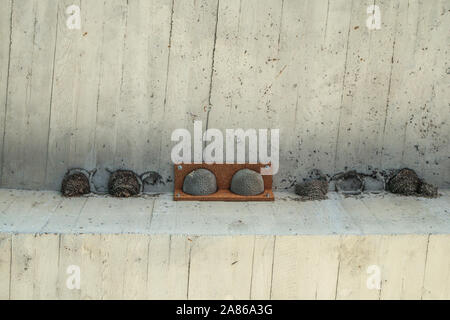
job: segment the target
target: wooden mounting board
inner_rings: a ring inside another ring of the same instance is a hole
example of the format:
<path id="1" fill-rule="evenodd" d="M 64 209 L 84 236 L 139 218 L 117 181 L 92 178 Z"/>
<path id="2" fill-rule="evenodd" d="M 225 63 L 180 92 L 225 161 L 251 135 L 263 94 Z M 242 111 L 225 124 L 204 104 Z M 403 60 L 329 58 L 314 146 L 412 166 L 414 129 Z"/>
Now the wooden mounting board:
<path id="1" fill-rule="evenodd" d="M 275 199 L 272 190 L 272 175 L 263 175 L 264 187 L 265 191 L 261 194 L 253 196 L 244 196 L 232 193 L 230 187 L 232 178 L 236 172 L 242 169 L 250 169 L 260 173 L 262 168 L 266 166 L 265 164 L 212 164 L 203 163 L 199 164 L 180 164 L 174 165 L 175 188 L 174 193 L 174 200 L 177 201 L 274 201 Z M 196 196 L 190 195 L 183 192 L 183 184 L 185 176 L 194 170 L 198 169 L 203 168 L 211 171 L 216 177 L 218 191 L 212 195 Z"/>

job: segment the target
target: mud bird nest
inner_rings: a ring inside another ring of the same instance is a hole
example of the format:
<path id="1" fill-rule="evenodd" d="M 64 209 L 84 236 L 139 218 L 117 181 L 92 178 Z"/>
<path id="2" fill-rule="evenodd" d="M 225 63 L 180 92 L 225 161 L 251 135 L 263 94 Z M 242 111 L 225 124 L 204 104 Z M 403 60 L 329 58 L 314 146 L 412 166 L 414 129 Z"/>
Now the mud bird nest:
<path id="1" fill-rule="evenodd" d="M 130 197 L 138 195 L 142 189 L 142 183 L 140 179 L 133 171 L 127 170 L 118 170 L 110 174 L 108 185 L 108 190 L 111 195 L 117 197 Z"/>
<path id="2" fill-rule="evenodd" d="M 61 191 L 63 196 L 70 197 L 75 197 L 84 195 L 90 193 L 90 185 L 88 175 L 78 170 L 73 171 L 69 171 L 63 179 L 62 184 Z"/>
<path id="3" fill-rule="evenodd" d="M 424 182 L 422 182 L 418 189 L 418 193 L 423 196 L 425 197 L 429 197 L 433 198 L 438 196 L 438 188 L 435 186 L 431 184 Z"/>
<path id="4" fill-rule="evenodd" d="M 417 175 L 413 170 L 405 168 L 401 170 L 393 177 L 389 180 L 388 187 L 389 191 L 393 193 L 405 195 L 413 195 L 418 193 L 418 189 L 421 183 L 421 181 Z"/>
<path id="5" fill-rule="evenodd" d="M 381 193 L 385 190 L 397 194 L 408 196 L 417 196 L 433 198 L 439 195 L 437 187 L 420 179 L 414 170 L 406 168 L 399 170 L 391 170 L 376 172 L 369 174 L 358 173 L 354 170 L 336 174 L 330 179 L 315 168 L 310 176 L 308 181 L 295 185 L 295 193 L 301 196 L 301 200 L 322 200 L 327 199 L 327 191 L 335 189 L 338 192 L 346 196 L 357 195 L 363 192 L 376 193 Z M 326 182 L 330 180 L 330 185 Z"/>
<path id="6" fill-rule="evenodd" d="M 301 196 L 303 200 L 323 200 L 327 199 L 328 186 L 328 182 L 325 180 L 321 180 L 317 179 L 298 184 L 295 187 L 295 193 Z"/>
<path id="7" fill-rule="evenodd" d="M 405 195 L 409 196 L 414 195 L 422 196 L 427 197 L 438 197 L 438 191 L 437 187 L 424 181 L 418 177 L 414 170 L 406 168 L 402 169 L 395 175 L 389 180 L 388 187 L 389 191 L 393 193 Z"/>
<path id="8" fill-rule="evenodd" d="M 300 183 L 295 186 L 295 193 L 301 196 L 301 200 L 323 200 L 327 199 L 327 194 L 329 189 L 329 185 L 327 177 L 321 171 L 317 169 L 313 169 L 309 174 L 308 181 Z"/>
<path id="9" fill-rule="evenodd" d="M 363 191 L 364 187 L 364 181 L 361 175 L 356 172 L 357 171 L 352 170 L 347 172 L 338 174 L 334 177 L 336 190 L 341 193 L 347 195 L 355 195 L 359 194 Z"/>

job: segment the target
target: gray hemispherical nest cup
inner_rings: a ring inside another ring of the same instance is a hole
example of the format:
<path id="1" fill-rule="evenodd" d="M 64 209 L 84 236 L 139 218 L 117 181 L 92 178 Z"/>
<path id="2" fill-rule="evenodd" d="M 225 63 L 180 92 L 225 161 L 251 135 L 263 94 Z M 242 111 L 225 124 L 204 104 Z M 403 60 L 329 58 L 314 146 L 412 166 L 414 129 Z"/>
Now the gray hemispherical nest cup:
<path id="1" fill-rule="evenodd" d="M 239 195 L 246 196 L 251 196 L 258 195 L 264 192 L 264 182 L 261 174 L 255 171 L 248 169 L 242 169 L 237 171 L 232 178 L 230 190 L 234 193 Z"/>
<path id="2" fill-rule="evenodd" d="M 217 192 L 217 184 L 215 175 L 210 171 L 206 169 L 201 168 L 191 171 L 185 178 L 183 184 L 183 192 L 190 195 L 198 196 L 205 195 L 209 195 Z"/>

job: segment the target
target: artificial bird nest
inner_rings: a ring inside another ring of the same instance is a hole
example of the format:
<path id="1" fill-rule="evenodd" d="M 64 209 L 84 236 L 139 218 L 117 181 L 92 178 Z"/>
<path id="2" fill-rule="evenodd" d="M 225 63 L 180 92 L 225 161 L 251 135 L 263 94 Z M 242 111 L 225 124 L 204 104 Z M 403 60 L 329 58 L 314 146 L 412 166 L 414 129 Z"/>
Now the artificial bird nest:
<path id="1" fill-rule="evenodd" d="M 407 168 L 405 168 L 400 170 L 397 174 L 390 179 L 388 183 L 388 189 L 393 193 L 405 195 L 413 195 L 417 194 L 419 187 L 422 182 L 414 171 Z"/>
<path id="2" fill-rule="evenodd" d="M 209 170 L 202 168 L 194 170 L 187 175 L 184 180 L 183 185 L 183 192 L 193 196 L 200 195 L 207 195 L 215 193 L 217 190 L 217 184 L 215 175 Z"/>
<path id="3" fill-rule="evenodd" d="M 234 174 L 232 178 L 230 187 L 230 191 L 236 194 L 244 196 L 251 196 L 258 195 L 264 192 L 264 181 L 262 176 L 260 173 L 250 169 L 241 169 Z"/>
<path id="4" fill-rule="evenodd" d="M 63 196 L 70 197 L 75 197 L 84 195 L 90 193 L 90 188 L 89 173 L 82 169 L 70 169 L 65 175 L 62 182 L 61 191 Z"/>
<path id="5" fill-rule="evenodd" d="M 118 170 L 111 173 L 108 184 L 108 190 L 111 195 L 117 197 L 130 197 L 138 195 L 142 190 L 143 185 L 141 180 L 139 176 L 132 171 L 128 170 Z"/>

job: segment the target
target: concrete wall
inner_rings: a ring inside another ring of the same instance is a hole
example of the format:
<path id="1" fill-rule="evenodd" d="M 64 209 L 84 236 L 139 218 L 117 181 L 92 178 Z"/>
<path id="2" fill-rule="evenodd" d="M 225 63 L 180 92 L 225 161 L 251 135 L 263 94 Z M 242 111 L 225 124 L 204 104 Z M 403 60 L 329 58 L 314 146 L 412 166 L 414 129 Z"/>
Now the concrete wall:
<path id="1" fill-rule="evenodd" d="M 173 144 L 169 139 L 174 128 L 193 128 L 193 120 L 202 120 L 210 128 L 281 128 L 280 171 L 275 178 L 276 187 L 288 188 L 294 180 L 316 167 L 328 173 L 351 169 L 411 167 L 428 180 L 441 186 L 450 186 L 450 128 L 448 44 L 450 23 L 449 2 L 445 0 L 202 0 L 106 0 L 0 0 L 0 111 L 1 187 L 57 189 L 65 171 L 74 166 L 88 169 L 127 167 L 140 173 L 149 170 L 160 171 L 165 182 L 159 189 L 171 190 L 173 177 L 170 154 Z M 70 30 L 66 25 L 66 8 L 73 4 L 81 7 L 81 30 Z M 366 28 L 367 7 L 375 3 L 380 8 L 382 25 L 378 31 Z"/>
<path id="2" fill-rule="evenodd" d="M 43 235 L 2 233 L 0 237 L 0 299 L 450 299 L 449 255 L 450 243 L 449 235 L 443 235 L 291 236 L 211 236 L 151 235 L 51 234 Z M 69 266 L 78 266 L 80 271 L 80 288 L 71 290 L 65 284 L 74 271 L 67 272 Z M 381 282 L 380 288 L 366 286 L 368 279 L 375 275 L 373 265 L 377 266 Z"/>

